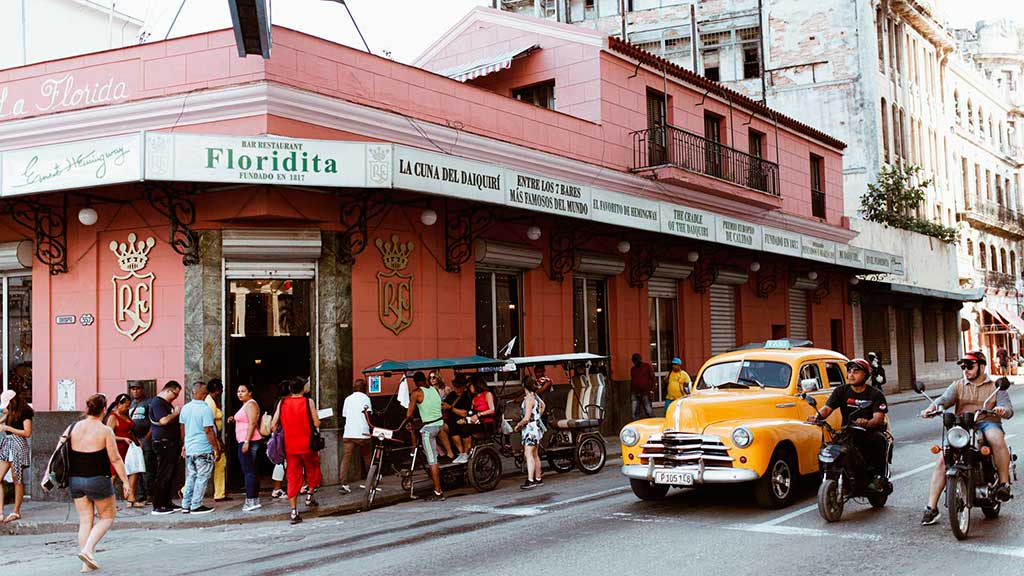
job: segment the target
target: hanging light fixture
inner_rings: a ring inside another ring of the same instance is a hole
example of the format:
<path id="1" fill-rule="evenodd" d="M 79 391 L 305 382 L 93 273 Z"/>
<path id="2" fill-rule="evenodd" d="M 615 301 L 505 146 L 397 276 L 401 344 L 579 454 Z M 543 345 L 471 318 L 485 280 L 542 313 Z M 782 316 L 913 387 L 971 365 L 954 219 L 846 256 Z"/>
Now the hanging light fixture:
<path id="1" fill-rule="evenodd" d="M 421 213 L 420 218 L 421 222 L 426 226 L 431 226 L 435 224 L 438 218 L 436 211 L 428 208 Z"/>
<path id="2" fill-rule="evenodd" d="M 818 274 L 817 272 L 812 270 L 813 271 L 808 272 L 807 277 L 809 280 L 814 281 L 818 279 Z"/>
<path id="3" fill-rule="evenodd" d="M 542 235 L 542 231 L 541 228 L 535 225 L 531 225 L 526 232 L 527 237 L 532 241 L 535 241 L 540 239 Z"/>
<path id="4" fill-rule="evenodd" d="M 625 254 L 629 252 L 631 248 L 630 242 L 626 240 L 620 240 L 617 245 L 617 249 L 620 254 Z"/>
<path id="5" fill-rule="evenodd" d="M 690 251 L 687 255 L 687 259 L 689 263 L 694 263 L 698 261 L 700 257 L 700 254 L 696 251 Z"/>
<path id="6" fill-rule="evenodd" d="M 850 278 L 849 283 L 854 286 L 858 285 L 860 281 L 858 277 L 855 276 Z"/>
<path id="7" fill-rule="evenodd" d="M 761 268 L 761 266 L 759 262 L 755 261 L 750 264 L 749 269 L 753 272 L 758 272 Z"/>

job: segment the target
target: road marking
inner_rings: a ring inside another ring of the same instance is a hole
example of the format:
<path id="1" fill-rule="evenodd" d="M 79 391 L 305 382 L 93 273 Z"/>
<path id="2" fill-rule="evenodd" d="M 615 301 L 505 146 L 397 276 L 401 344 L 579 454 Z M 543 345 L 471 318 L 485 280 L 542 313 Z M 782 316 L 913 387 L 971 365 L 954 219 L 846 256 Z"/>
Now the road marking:
<path id="1" fill-rule="evenodd" d="M 874 534 L 852 533 L 848 532 L 836 533 L 825 530 L 809 528 L 756 524 L 752 525 L 739 524 L 727 527 L 728 529 L 733 530 L 762 533 L 793 536 L 809 536 L 848 539 L 874 541 L 880 541 L 882 536 Z"/>
<path id="2" fill-rule="evenodd" d="M 797 517 L 817 509 L 817 504 L 812 504 L 796 510 L 774 519 L 763 522 L 756 526 L 768 527 L 776 526 Z M 893 482 L 897 481 L 935 467 L 935 463 L 930 463 L 899 474 L 892 478 Z"/>
<path id="3" fill-rule="evenodd" d="M 538 507 L 515 507 L 499 508 L 494 506 L 476 505 L 467 505 L 458 508 L 458 511 L 468 512 L 485 513 L 523 517 L 528 517 L 543 514 L 545 511 Z"/>
<path id="4" fill-rule="evenodd" d="M 1017 548 L 1000 546 L 988 545 L 964 544 L 958 546 L 960 549 L 983 553 L 1007 556 L 1020 558 L 1024 558 L 1024 548 Z"/>
<path id="5" fill-rule="evenodd" d="M 591 493 L 568 499 L 535 506 L 509 507 L 503 507 L 480 505 L 468 505 L 458 508 L 459 511 L 526 517 L 535 516 L 546 513 L 549 509 L 587 500 L 599 498 L 603 496 L 626 491 L 630 489 L 627 485 Z"/>

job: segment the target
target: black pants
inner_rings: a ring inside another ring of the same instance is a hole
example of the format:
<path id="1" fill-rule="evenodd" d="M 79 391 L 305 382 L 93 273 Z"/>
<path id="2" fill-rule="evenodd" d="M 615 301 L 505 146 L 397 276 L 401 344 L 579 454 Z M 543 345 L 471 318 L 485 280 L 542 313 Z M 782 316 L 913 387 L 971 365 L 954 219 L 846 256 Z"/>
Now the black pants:
<path id="1" fill-rule="evenodd" d="M 151 499 L 156 467 L 155 458 L 151 439 L 142 439 L 141 443 L 146 467 L 146 472 L 140 475 L 139 480 L 136 486 L 136 498 L 140 501 L 146 501 Z"/>
<path id="2" fill-rule="evenodd" d="M 154 458 L 156 466 L 151 489 L 154 509 L 161 508 L 168 508 L 172 506 L 172 489 L 181 451 L 181 444 L 175 440 L 153 441 Z"/>
<path id="3" fill-rule="evenodd" d="M 860 448 L 868 470 L 870 475 L 883 475 L 886 469 L 887 463 L 887 440 L 886 436 L 882 431 L 870 430 L 864 433 Z"/>

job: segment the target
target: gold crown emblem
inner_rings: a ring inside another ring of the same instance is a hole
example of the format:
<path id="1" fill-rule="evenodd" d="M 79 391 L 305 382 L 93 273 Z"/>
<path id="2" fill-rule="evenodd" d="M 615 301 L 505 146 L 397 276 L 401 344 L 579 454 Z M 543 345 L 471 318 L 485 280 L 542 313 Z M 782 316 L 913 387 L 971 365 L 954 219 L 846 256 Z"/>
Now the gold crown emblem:
<path id="1" fill-rule="evenodd" d="M 145 267 L 148 261 L 148 254 L 155 244 L 155 239 L 149 236 L 145 241 L 141 241 L 136 242 L 137 237 L 135 233 L 129 233 L 127 243 L 119 243 L 115 241 L 110 242 L 109 247 L 112 252 L 117 255 L 119 267 L 124 271 L 131 272 L 139 270 Z"/>
<path id="2" fill-rule="evenodd" d="M 414 248 L 414 243 L 411 241 L 404 243 L 400 242 L 397 234 L 393 234 L 390 241 L 386 241 L 379 238 L 375 240 L 375 244 L 382 256 L 383 264 L 389 269 L 395 271 L 403 270 L 407 266 L 409 256 Z"/>

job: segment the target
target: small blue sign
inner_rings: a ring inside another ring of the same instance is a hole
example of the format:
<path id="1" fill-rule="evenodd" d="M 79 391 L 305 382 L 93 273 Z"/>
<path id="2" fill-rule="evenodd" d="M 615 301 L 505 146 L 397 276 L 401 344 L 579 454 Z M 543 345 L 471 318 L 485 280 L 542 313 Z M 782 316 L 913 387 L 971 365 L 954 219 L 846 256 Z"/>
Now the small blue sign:
<path id="1" fill-rule="evenodd" d="M 377 375 L 373 375 L 368 377 L 368 383 L 369 393 L 372 394 L 381 392 L 381 376 Z"/>

